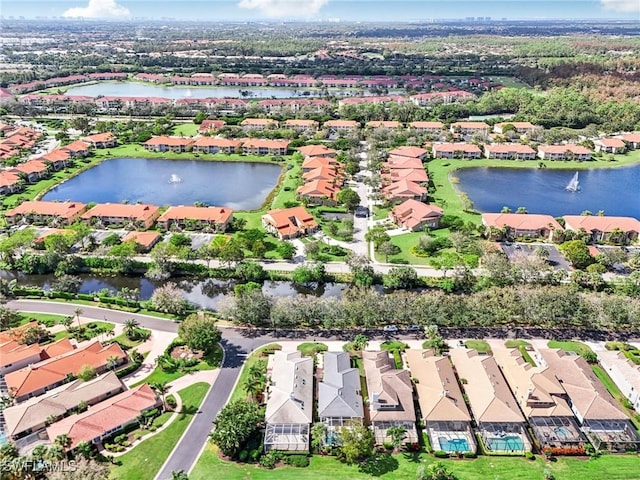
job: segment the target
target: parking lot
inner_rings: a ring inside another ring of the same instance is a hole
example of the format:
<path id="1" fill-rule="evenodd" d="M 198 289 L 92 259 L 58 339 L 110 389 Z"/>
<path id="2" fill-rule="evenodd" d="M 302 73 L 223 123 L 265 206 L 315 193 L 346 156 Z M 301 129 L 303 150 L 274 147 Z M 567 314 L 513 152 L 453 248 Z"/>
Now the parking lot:
<path id="1" fill-rule="evenodd" d="M 547 244 L 537 244 L 515 243 L 511 243 L 505 242 L 500 245 L 510 261 L 514 261 L 518 256 L 525 255 L 530 255 L 534 254 L 535 250 L 540 247 L 544 248 L 548 253 L 548 262 L 555 270 L 571 270 L 572 268 L 560 253 L 555 246 Z"/>

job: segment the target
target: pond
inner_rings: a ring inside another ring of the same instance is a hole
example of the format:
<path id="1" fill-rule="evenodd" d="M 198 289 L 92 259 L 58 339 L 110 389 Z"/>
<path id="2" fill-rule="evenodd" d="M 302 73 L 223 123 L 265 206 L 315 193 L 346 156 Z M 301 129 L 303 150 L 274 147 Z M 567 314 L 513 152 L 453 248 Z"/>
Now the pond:
<path id="1" fill-rule="evenodd" d="M 105 96 L 148 97 L 159 97 L 173 99 L 190 98 L 259 98 L 263 99 L 280 98 L 316 97 L 321 95 L 321 90 L 316 88 L 250 87 L 237 87 L 215 86 L 199 87 L 177 86 L 164 86 L 133 82 L 101 82 L 69 88 L 64 94 L 68 95 L 79 95 L 92 97 Z M 362 96 L 371 95 L 371 91 L 356 89 L 330 89 L 331 94 L 337 96 Z"/>
<path id="2" fill-rule="evenodd" d="M 250 210 L 259 208 L 277 183 L 282 167 L 278 165 L 266 163 L 154 159 L 128 158 L 112 158 L 105 161 L 60 184 L 44 195 L 43 200 L 67 200 L 83 202 L 118 203 L 122 201 L 148 203 L 160 206 L 167 205 L 192 205 L 196 202 L 203 202 L 210 205 L 229 207 L 238 210 Z"/>
<path id="3" fill-rule="evenodd" d="M 214 311 L 222 300 L 232 295 L 235 282 L 210 279 L 205 280 L 184 277 L 174 278 L 167 281 L 175 283 L 189 302 L 201 308 Z M 152 281 L 143 277 L 103 276 L 80 274 L 82 282 L 79 293 L 90 294 L 105 289 L 115 293 L 125 287 L 139 290 L 139 299 L 144 301 L 150 299 L 155 289 L 166 282 L 162 281 Z M 333 283 L 322 284 L 316 288 L 307 288 L 283 281 L 265 281 L 262 289 L 265 294 L 274 297 L 288 297 L 300 295 L 311 295 L 319 297 L 341 297 L 343 292 L 349 287 L 345 284 Z M 41 287 L 48 289 L 55 279 L 54 275 L 29 275 L 13 271 L 0 271 L 0 277 L 9 280 L 16 279 L 18 284 Z"/>
<path id="4" fill-rule="evenodd" d="M 587 209 L 595 214 L 602 209 L 606 215 L 640 217 L 640 165 L 620 168 L 579 170 L 580 191 L 569 192 L 566 188 L 577 170 L 490 168 L 463 168 L 452 174 L 459 178 L 458 189 L 466 193 L 473 202 L 476 209 L 482 212 L 499 212 L 506 205 L 514 211 L 519 207 L 525 207 L 529 213 L 549 214 L 555 217 L 581 213 Z"/>

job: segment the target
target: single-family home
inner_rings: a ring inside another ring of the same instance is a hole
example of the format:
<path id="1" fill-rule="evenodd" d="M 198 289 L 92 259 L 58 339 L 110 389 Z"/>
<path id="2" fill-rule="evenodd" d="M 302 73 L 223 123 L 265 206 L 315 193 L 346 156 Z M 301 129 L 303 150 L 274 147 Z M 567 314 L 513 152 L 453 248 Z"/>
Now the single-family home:
<path id="1" fill-rule="evenodd" d="M 394 207 L 389 213 L 389 218 L 397 225 L 412 231 L 420 231 L 426 227 L 431 229 L 435 229 L 439 227 L 439 222 L 444 213 L 442 209 L 435 205 L 429 205 L 413 199 L 409 199 Z"/>
<path id="2" fill-rule="evenodd" d="M 486 450 L 492 453 L 519 453 L 523 454 L 532 448 L 526 432 L 526 421 L 509 387 L 494 358 L 489 355 L 480 355 L 476 350 L 463 348 L 455 348 L 450 351 L 450 357 L 462 385 L 462 390 L 466 395 L 481 439 Z"/>
<path id="3" fill-rule="evenodd" d="M 610 394 L 583 357 L 572 352 L 566 352 L 560 349 L 539 349 L 541 357 L 562 385 L 566 393 L 569 404 L 583 431 L 596 449 L 601 450 L 607 450 L 622 453 L 629 450 L 639 451 L 640 446 L 640 437 L 631 422 L 614 397 Z"/>
<path id="4" fill-rule="evenodd" d="M 636 149 L 640 148 L 640 133 L 634 132 L 635 133 L 624 134 L 619 137 L 624 141 L 627 148 L 632 149 Z"/>
<path id="5" fill-rule="evenodd" d="M 585 147 L 573 144 L 566 144 L 564 145 L 543 145 L 538 147 L 538 157 L 544 160 L 571 160 L 586 161 L 591 160 L 591 151 Z"/>
<path id="6" fill-rule="evenodd" d="M 450 453 L 476 452 L 476 444 L 471 427 L 471 416 L 467 408 L 463 395 L 448 357 L 437 355 L 431 350 L 416 350 L 412 349 L 405 352 L 411 375 L 414 379 L 418 400 L 423 421 L 433 449 Z"/>
<path id="7" fill-rule="evenodd" d="M 81 219 L 91 225 L 100 225 L 104 227 L 111 225 L 116 225 L 131 229 L 147 229 L 151 228 L 160 214 L 160 210 L 157 206 L 145 204 L 127 204 L 106 203 L 99 204 L 84 213 Z"/>
<path id="8" fill-rule="evenodd" d="M 534 149 L 527 145 L 516 143 L 506 143 L 502 144 L 491 144 L 485 145 L 484 153 L 487 158 L 503 159 L 532 160 L 536 158 L 536 153 Z"/>
<path id="9" fill-rule="evenodd" d="M 7 429 L 7 436 L 14 440 L 43 430 L 54 419 L 60 419 L 78 408 L 82 404 L 93 405 L 105 399 L 124 391 L 126 387 L 114 372 L 109 372 L 88 381 L 77 380 L 53 389 L 41 396 L 30 399 L 22 403 L 4 409 L 3 413 Z"/>
<path id="10" fill-rule="evenodd" d="M 215 232 L 225 232 L 233 218 L 233 210 L 227 207 L 223 207 L 171 206 L 157 220 L 158 225 L 165 230 L 205 230 Z"/>
<path id="11" fill-rule="evenodd" d="M 93 147 L 99 149 L 108 148 L 112 148 L 116 146 L 117 142 L 116 138 L 114 134 L 110 132 L 106 132 L 104 133 L 96 134 L 87 136 L 82 138 L 82 141 L 87 143 Z"/>
<path id="12" fill-rule="evenodd" d="M 392 202 L 403 201 L 410 199 L 421 201 L 425 200 L 427 195 L 427 188 L 417 183 L 404 179 L 403 179 L 383 187 L 382 192 L 383 196 Z"/>
<path id="13" fill-rule="evenodd" d="M 342 426 L 363 422 L 364 413 L 359 370 L 351 366 L 351 360 L 349 354 L 345 352 L 326 352 L 323 357 L 323 380 L 318 383 L 318 419 L 327 426 L 327 434 L 324 440 L 325 444 L 334 445 L 336 440 L 336 434 Z"/>
<path id="14" fill-rule="evenodd" d="M 640 411 L 640 366 L 631 361 L 622 351 L 612 351 L 604 350 L 598 352 L 598 357 L 601 365 L 614 382 L 620 391 L 631 404 L 636 412 Z"/>
<path id="15" fill-rule="evenodd" d="M 450 126 L 450 133 L 458 133 L 464 135 L 488 135 L 489 129 L 489 125 L 484 122 L 465 121 L 453 122 Z"/>
<path id="16" fill-rule="evenodd" d="M 314 365 L 313 358 L 303 356 L 300 351 L 290 352 L 277 351 L 268 359 L 267 374 L 269 380 L 267 384 L 266 401 L 264 447 L 267 452 L 271 450 L 294 451 L 308 451 L 310 427 L 313 420 L 314 405 L 313 401 L 314 379 Z"/>
<path id="17" fill-rule="evenodd" d="M 614 154 L 624 153 L 626 149 L 626 144 L 621 138 L 606 138 L 598 139 L 593 142 L 596 152 L 600 152 Z"/>
<path id="18" fill-rule="evenodd" d="M 277 209 L 267 212 L 267 214 L 262 216 L 262 224 L 264 229 L 275 235 L 281 240 L 289 239 L 315 232 L 319 226 L 312 215 L 307 212 L 304 208 L 299 206 L 286 209 Z"/>
<path id="19" fill-rule="evenodd" d="M 276 120 L 267 118 L 248 118 L 244 120 L 240 123 L 244 131 L 259 131 L 278 127 L 278 123 Z"/>
<path id="20" fill-rule="evenodd" d="M 539 360 L 531 359 L 525 359 L 518 348 L 505 348 L 492 346 L 493 356 L 501 369 L 509 385 L 541 448 L 553 454 L 583 453 L 587 441 L 577 425 L 573 412 L 568 402 L 566 392 L 554 372 Z"/>
<path id="21" fill-rule="evenodd" d="M 470 143 L 434 143 L 432 146 L 432 154 L 434 158 L 447 158 L 452 159 L 456 158 L 469 159 L 478 159 L 482 157 L 482 151 L 477 145 Z"/>
<path id="22" fill-rule="evenodd" d="M 143 252 L 147 252 L 151 250 L 162 238 L 162 237 L 158 232 L 154 231 L 130 231 L 122 238 L 122 242 L 128 242 L 133 241 L 137 245 L 138 251 Z"/>
<path id="23" fill-rule="evenodd" d="M 18 206 L 6 212 L 5 217 L 8 223 L 14 225 L 18 223 L 35 224 L 41 224 L 53 226 L 61 226 L 70 225 L 80 218 L 83 213 L 87 211 L 87 206 L 79 202 L 28 201 L 25 201 Z"/>
<path id="24" fill-rule="evenodd" d="M 160 406 L 161 402 L 151 387 L 146 383 L 109 398 L 88 408 L 85 412 L 69 416 L 46 427 L 47 435 L 52 442 L 60 435 L 64 434 L 68 435 L 71 441 L 70 447 L 71 451 L 81 442 L 87 442 L 91 444 L 98 445 L 105 439 L 129 425 L 136 423 L 141 415 Z"/>
<path id="25" fill-rule="evenodd" d="M 482 223 L 486 228 L 486 233 L 487 237 L 496 239 L 539 238 L 552 241 L 554 232 L 563 230 L 562 226 L 550 215 L 538 214 L 496 213 L 482 213 Z"/>
<path id="26" fill-rule="evenodd" d="M 337 201 L 337 197 L 340 190 L 334 183 L 332 180 L 328 181 L 324 180 L 312 180 L 305 183 L 301 186 L 297 188 L 297 193 L 298 197 L 307 199 L 310 203 L 319 204 L 329 204 L 334 205 Z"/>
<path id="27" fill-rule="evenodd" d="M 389 441 L 388 428 L 396 426 L 404 428 L 406 432 L 403 442 L 410 443 L 418 442 L 412 382 L 408 371 L 394 368 L 392 361 L 387 351 L 362 351 L 362 358 L 369 400 L 369 418 L 373 429 L 375 442 L 379 445 Z"/>
<path id="28" fill-rule="evenodd" d="M 565 224 L 565 229 L 577 232 L 583 230 L 590 234 L 594 242 L 609 242 L 624 245 L 636 241 L 640 234 L 640 221 L 633 217 L 602 216 L 594 215 L 567 215 L 563 217 Z"/>

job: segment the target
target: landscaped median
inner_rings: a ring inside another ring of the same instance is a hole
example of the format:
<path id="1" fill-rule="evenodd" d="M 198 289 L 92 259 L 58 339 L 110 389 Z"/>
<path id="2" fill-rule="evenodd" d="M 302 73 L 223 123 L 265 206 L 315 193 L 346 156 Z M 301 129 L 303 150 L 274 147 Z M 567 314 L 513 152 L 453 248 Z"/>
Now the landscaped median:
<path id="1" fill-rule="evenodd" d="M 200 382 L 183 389 L 177 392 L 182 400 L 182 408 L 180 412 L 176 413 L 177 417 L 160 433 L 144 441 L 127 453 L 117 458 L 120 465 L 113 468 L 111 478 L 119 480 L 152 480 L 156 475 L 191 422 L 210 387 L 207 383 Z"/>

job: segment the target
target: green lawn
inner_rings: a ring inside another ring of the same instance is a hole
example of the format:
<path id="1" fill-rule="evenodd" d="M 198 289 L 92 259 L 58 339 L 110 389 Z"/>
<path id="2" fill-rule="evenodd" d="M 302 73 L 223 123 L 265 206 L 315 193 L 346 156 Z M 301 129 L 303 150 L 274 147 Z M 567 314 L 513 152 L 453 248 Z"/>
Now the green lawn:
<path id="1" fill-rule="evenodd" d="M 83 327 L 85 327 L 85 337 L 88 337 L 88 339 L 98 338 L 101 340 L 107 340 L 108 336 L 102 330 L 108 331 L 112 331 L 116 326 L 112 323 L 100 321 L 90 321 L 91 324 L 95 325 L 95 328 L 88 328 L 87 325 L 89 324 L 83 324 Z M 65 330 L 60 331 L 54 335 L 54 341 L 57 341 L 67 337 L 71 338 L 71 333 L 65 329 Z M 75 321 L 73 325 L 77 327 L 77 323 Z"/>
<path id="2" fill-rule="evenodd" d="M 173 135 L 178 136 L 187 136 L 192 137 L 198 134 L 199 125 L 197 125 L 192 122 L 188 123 L 182 123 L 174 126 L 173 131 Z"/>
<path id="3" fill-rule="evenodd" d="M 531 87 L 514 77 L 502 76 L 492 76 L 488 79 L 493 82 L 498 83 L 502 85 L 507 88 L 525 88 L 530 89 Z"/>
<path id="4" fill-rule="evenodd" d="M 313 356 L 319 353 L 324 352 L 328 350 L 328 346 L 326 344 L 318 342 L 308 342 L 300 344 L 296 349 L 301 352 L 304 356 Z"/>
<path id="5" fill-rule="evenodd" d="M 389 256 L 389 261 L 392 262 L 397 261 L 419 265 L 431 265 L 430 261 L 438 257 L 422 257 L 416 256 L 411 253 L 411 248 L 417 244 L 420 237 L 427 235 L 425 232 L 412 232 L 391 237 L 391 243 L 399 247 L 401 251 L 398 254 Z M 437 237 L 448 237 L 450 232 L 449 229 L 439 229 L 428 232 L 430 236 Z M 376 251 L 376 260 L 380 262 L 385 262 L 385 256 L 377 252 Z"/>
<path id="6" fill-rule="evenodd" d="M 474 339 L 465 341 L 465 346 L 470 349 L 474 349 L 480 353 L 491 353 L 491 349 L 489 343 L 484 340 L 472 340 Z"/>
<path id="7" fill-rule="evenodd" d="M 62 322 L 66 317 L 66 316 L 51 314 L 42 313 L 24 312 L 20 312 L 23 319 L 20 323 L 21 325 L 29 322 L 30 321 L 35 320 L 44 325 L 48 327 L 51 327 Z"/>
<path id="8" fill-rule="evenodd" d="M 374 220 L 380 220 L 388 218 L 388 214 L 390 210 L 390 209 L 377 206 L 374 206 L 373 209 L 374 216 L 373 217 Z"/>
<path id="9" fill-rule="evenodd" d="M 262 351 L 275 345 L 281 347 L 277 344 L 269 344 L 257 350 L 248 356 L 246 360 L 241 373 L 236 384 L 235 388 L 231 394 L 228 403 L 238 400 L 246 400 L 247 396 L 244 387 L 245 383 L 249 376 L 249 368 L 262 358 L 266 358 L 261 355 Z"/>
<path id="10" fill-rule="evenodd" d="M 583 343 L 575 341 L 561 341 L 553 340 L 548 342 L 548 347 L 551 348 L 561 349 L 568 352 L 574 352 L 579 355 L 586 353 L 593 352 L 588 346 Z"/>
<path id="11" fill-rule="evenodd" d="M 518 339 L 513 339 L 505 341 L 505 347 L 508 348 L 517 348 L 521 346 L 530 346 L 530 343 L 524 340 Z"/>
<path id="12" fill-rule="evenodd" d="M 125 333 L 123 333 L 111 339 L 112 341 L 116 341 L 120 344 L 128 348 L 132 348 L 136 347 L 145 341 L 143 337 L 152 332 L 147 329 L 137 327 L 136 330 L 140 332 L 141 338 L 138 340 L 132 340 L 127 337 Z"/>
<path id="13" fill-rule="evenodd" d="M 207 383 L 201 382 L 190 386 L 178 392 L 182 400 L 182 411 L 174 421 L 162 432 L 144 441 L 129 452 L 118 458 L 122 462 L 121 466 L 113 468 L 110 478 L 120 480 L 152 480 L 160 469 L 194 417 L 209 388 Z"/>
<path id="14" fill-rule="evenodd" d="M 542 480 L 545 469 L 549 469 L 558 480 L 626 480 L 638 478 L 638 469 L 639 459 L 637 455 L 607 455 L 593 460 L 570 458 L 558 458 L 554 463 L 548 463 L 539 458 L 533 462 L 522 458 L 494 457 L 482 457 L 472 460 L 438 460 L 428 454 L 409 455 L 397 454 L 380 465 L 380 470 L 373 475 L 360 471 L 357 465 L 349 466 L 341 463 L 333 457 L 313 456 L 309 468 L 280 467 L 272 471 L 251 465 L 223 461 L 218 457 L 216 447 L 209 444 L 189 476 L 190 480 L 208 480 L 212 478 L 218 478 L 226 480 L 313 480 L 329 478 L 336 480 L 361 480 L 374 478 L 391 479 L 414 479 L 419 465 L 442 461 L 461 480 Z"/>

